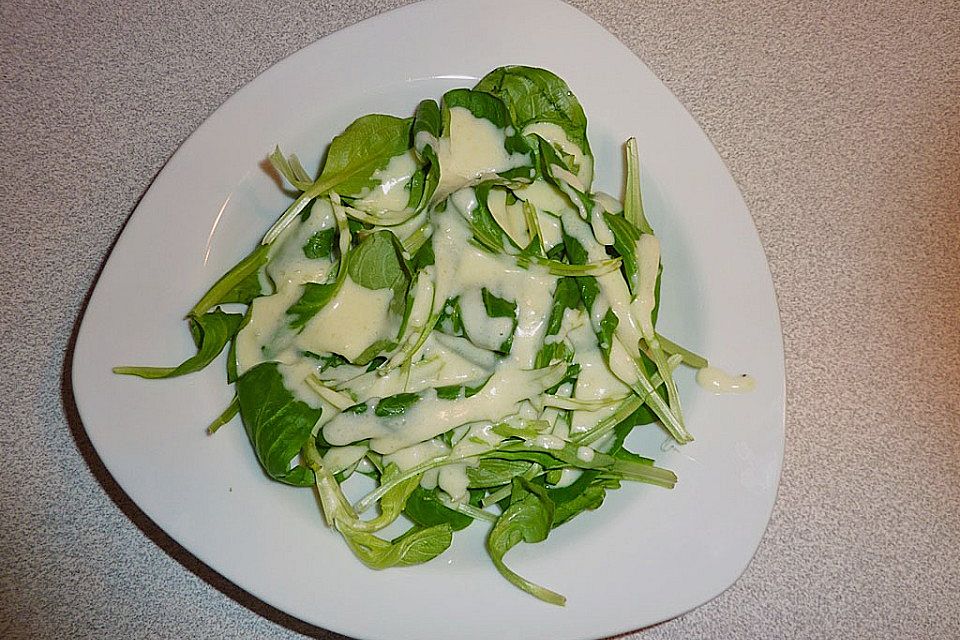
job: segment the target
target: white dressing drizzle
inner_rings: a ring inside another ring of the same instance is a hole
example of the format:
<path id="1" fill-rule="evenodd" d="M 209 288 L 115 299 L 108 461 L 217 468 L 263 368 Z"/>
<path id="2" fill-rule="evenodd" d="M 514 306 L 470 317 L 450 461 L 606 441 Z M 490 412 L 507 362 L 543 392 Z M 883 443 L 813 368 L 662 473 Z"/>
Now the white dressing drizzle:
<path id="1" fill-rule="evenodd" d="M 409 198 L 409 190 L 407 186 L 418 166 L 414 151 L 411 148 L 408 152 L 392 157 L 387 165 L 373 174 L 373 179 L 379 181 L 378 185 L 373 188 L 354 204 L 357 208 L 373 213 L 384 213 L 390 211 L 402 211 L 406 208 Z"/>
<path id="2" fill-rule="evenodd" d="M 467 108 L 458 106 L 449 109 L 449 122 L 446 133 L 438 140 L 421 131 L 415 143 L 418 149 L 426 143 L 432 143 L 440 165 L 440 181 L 433 201 L 442 200 L 448 195 L 464 187 L 477 183 L 498 173 L 525 165 L 529 160 L 526 154 L 510 154 L 505 150 L 506 132 L 484 118 L 477 118 Z"/>

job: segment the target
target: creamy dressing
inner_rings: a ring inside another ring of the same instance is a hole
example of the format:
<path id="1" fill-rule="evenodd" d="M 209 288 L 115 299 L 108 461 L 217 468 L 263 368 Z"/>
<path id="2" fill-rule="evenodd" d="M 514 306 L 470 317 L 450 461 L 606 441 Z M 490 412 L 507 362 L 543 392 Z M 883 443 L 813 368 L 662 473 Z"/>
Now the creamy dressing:
<path id="1" fill-rule="evenodd" d="M 358 208 L 371 213 L 381 213 L 403 211 L 407 206 L 410 194 L 409 187 L 410 179 L 417 170 L 418 165 L 415 153 L 411 148 L 408 152 L 392 157 L 387 165 L 373 174 L 372 178 L 380 183 L 353 204 Z"/>
<path id="2" fill-rule="evenodd" d="M 540 178 L 529 184 L 512 189 L 517 198 L 528 202 L 545 211 L 558 215 L 563 211 L 575 208 L 567 196 L 550 183 Z"/>
<path id="3" fill-rule="evenodd" d="M 464 187 L 476 184 L 501 172 L 526 165 L 530 158 L 525 154 L 509 154 L 505 149 L 506 131 L 497 127 L 491 122 L 483 118 L 477 118 L 467 108 L 458 106 L 449 109 L 449 124 L 447 130 L 439 140 L 424 132 L 418 134 L 415 144 L 419 150 L 429 143 L 433 146 L 440 166 L 440 181 L 433 201 L 442 200 L 448 195 Z"/>
<path id="4" fill-rule="evenodd" d="M 593 194 L 594 201 L 607 213 L 618 213 L 623 211 L 623 205 L 614 197 L 602 191 L 598 191 Z"/>
<path id="5" fill-rule="evenodd" d="M 430 460 L 447 455 L 451 449 L 439 438 L 433 438 L 397 450 L 383 458 L 384 466 L 394 462 L 401 471 L 405 471 Z"/>
<path id="6" fill-rule="evenodd" d="M 584 446 L 580 446 L 577 450 L 576 457 L 584 462 L 589 463 L 594 459 L 596 451 L 589 447 Z"/>
<path id="7" fill-rule="evenodd" d="M 351 445 L 343 447 L 332 447 L 323 454 L 322 459 L 324 468 L 332 474 L 335 474 L 349 468 L 359 462 L 366 454 L 368 450 L 366 446 L 358 445 Z"/>
<path id="8" fill-rule="evenodd" d="M 562 450 L 566 444 L 564 440 L 556 435 L 548 434 L 542 434 L 529 441 L 528 444 L 535 447 L 547 450 Z"/>
<path id="9" fill-rule="evenodd" d="M 488 317 L 482 298 L 481 289 L 470 289 L 459 295 L 459 303 L 464 330 L 469 337 L 471 342 L 484 349 L 495 351 L 510 337 L 513 327 L 512 319 L 505 317 Z"/>
<path id="10" fill-rule="evenodd" d="M 626 395 L 631 391 L 609 368 L 597 344 L 593 329 L 585 320 L 581 320 L 578 326 L 569 332 L 568 339 L 574 350 L 574 361 L 582 366 L 574 390 L 574 398 L 581 400 L 595 400 Z M 585 431 L 601 420 L 616 412 L 616 404 L 591 410 L 581 409 L 572 411 L 571 433 L 579 433 Z"/>
<path id="11" fill-rule="evenodd" d="M 492 216 L 515 244 L 522 248 L 527 246 L 530 241 L 530 236 L 523 210 L 522 204 L 518 202 L 508 205 L 506 201 L 507 192 L 500 188 L 494 188 L 489 191 L 486 204 Z"/>
<path id="12" fill-rule="evenodd" d="M 362 413 L 342 413 L 325 425 L 323 430 L 324 438 L 332 445 L 345 445 L 370 438 L 370 448 L 379 453 L 390 453 L 437 436 L 459 425 L 482 421 L 494 421 L 514 413 L 522 400 L 536 396 L 563 377 L 563 369 L 559 367 L 545 371 L 525 371 L 514 369 L 500 369 L 476 395 L 452 401 L 439 398 L 434 390 L 425 391 L 420 399 L 399 416 L 383 417 L 376 416 L 372 408 Z"/>
<path id="13" fill-rule="evenodd" d="M 298 285 L 286 285 L 273 295 L 255 298 L 251 304 L 249 322 L 238 333 L 235 343 L 238 373 L 242 375 L 245 371 L 262 362 L 278 359 L 294 334 L 286 328 L 286 311 L 301 296 L 303 287 Z M 287 362 L 294 362 L 293 356 L 285 353 Z"/>
<path id="14" fill-rule="evenodd" d="M 495 366 L 495 359 L 490 352 L 477 348 L 464 339 L 436 333 L 429 335 L 421 352 L 423 357 L 406 368 L 394 368 L 383 374 L 377 370 L 365 373 L 341 384 L 341 388 L 350 391 L 359 403 L 369 399 L 386 397 L 405 392 L 416 393 L 432 387 L 452 385 L 473 385 L 481 383 L 491 374 Z"/>
<path id="15" fill-rule="evenodd" d="M 615 240 L 614 236 L 603 216 L 598 212 L 594 212 L 591 217 L 591 228 L 596 239 L 601 245 L 610 246 L 614 244 Z"/>
<path id="16" fill-rule="evenodd" d="M 699 386 L 716 394 L 724 394 L 747 393 L 753 391 L 756 387 L 756 380 L 751 376 L 747 374 L 734 375 L 713 366 L 709 366 L 699 369 L 696 375 L 696 380 Z"/>
<path id="17" fill-rule="evenodd" d="M 468 477 L 466 471 L 467 464 L 463 463 L 450 464 L 445 465 L 439 469 L 437 482 L 440 488 L 447 493 L 453 502 L 464 502 L 469 498 L 468 491 Z"/>
<path id="18" fill-rule="evenodd" d="M 660 247 L 657 238 L 649 234 L 642 234 L 636 242 L 636 251 L 639 275 L 636 290 L 636 297 L 632 305 L 634 311 L 633 315 L 637 318 L 643 335 L 648 341 L 654 339 L 655 335 L 652 319 L 652 314 L 655 304 L 655 289 L 660 261 Z"/>
<path id="19" fill-rule="evenodd" d="M 313 408 L 322 408 L 327 415 L 331 415 L 331 411 L 336 411 L 335 407 L 315 392 L 306 381 L 309 376 L 317 371 L 315 363 L 308 359 L 300 358 L 290 364 L 278 363 L 278 370 L 282 376 L 284 386 L 293 394 L 295 398 L 307 404 Z"/>
<path id="20" fill-rule="evenodd" d="M 498 297 L 517 302 L 517 326 L 508 360 L 515 366 L 527 369 L 532 368 L 545 331 L 557 278 L 540 267 L 521 268 L 508 256 L 494 255 L 477 248 L 468 242 L 472 234 L 458 213 L 449 210 L 435 216 L 436 231 L 433 236 L 436 280 L 436 299 L 440 301 L 471 292 L 467 297 L 479 296 L 480 289 L 485 288 Z M 499 324 L 487 316 L 482 306 L 465 309 L 461 298 L 461 310 L 483 316 L 485 320 L 476 335 L 468 327 L 468 333 L 472 341 L 498 347 L 503 341 L 503 328 L 509 336 L 509 318 Z M 470 206 L 461 202 L 459 206 Z"/>
<path id="21" fill-rule="evenodd" d="M 316 200 L 313 205 L 310 215 L 306 222 L 301 222 L 299 217 L 289 224 L 270 248 L 265 273 L 277 288 L 289 285 L 297 285 L 309 282 L 321 283 L 325 282 L 333 266 L 332 256 L 318 259 L 309 259 L 305 254 L 303 248 L 314 234 L 323 230 L 333 228 L 335 223 L 331 203 L 326 200 Z"/>
<path id="22" fill-rule="evenodd" d="M 338 294 L 309 321 L 295 340 L 295 345 L 305 350 L 337 353 L 352 361 L 362 354 L 367 347 L 382 339 L 389 339 L 395 335 L 396 328 L 389 312 L 389 307 L 393 294 L 391 289 L 371 290 L 356 284 L 347 276 Z"/>

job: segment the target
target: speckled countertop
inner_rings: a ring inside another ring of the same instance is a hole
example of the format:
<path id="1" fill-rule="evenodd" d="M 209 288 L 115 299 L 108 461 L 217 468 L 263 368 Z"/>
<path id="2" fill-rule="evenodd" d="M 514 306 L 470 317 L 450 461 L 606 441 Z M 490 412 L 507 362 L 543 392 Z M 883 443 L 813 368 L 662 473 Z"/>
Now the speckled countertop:
<path id="1" fill-rule="evenodd" d="M 960 6 L 955 2 L 639 2 L 576 0 L 572 3 L 601 23 L 641 57 L 694 115 L 724 157 L 755 219 L 772 271 L 782 313 L 787 367 L 787 443 L 781 487 L 770 525 L 753 563 L 738 582 L 716 600 L 629 638 L 960 638 L 960 157 Z M 114 484 L 93 451 L 74 408 L 68 372 L 72 342 L 85 300 L 124 221 L 173 151 L 215 108 L 258 73 L 321 36 L 401 3 L 348 0 L 341 2 L 176 2 L 154 8 L 139 2 L 0 2 L 0 445 L 0 637 L 335 638 L 259 602 L 204 567 L 145 518 Z"/>

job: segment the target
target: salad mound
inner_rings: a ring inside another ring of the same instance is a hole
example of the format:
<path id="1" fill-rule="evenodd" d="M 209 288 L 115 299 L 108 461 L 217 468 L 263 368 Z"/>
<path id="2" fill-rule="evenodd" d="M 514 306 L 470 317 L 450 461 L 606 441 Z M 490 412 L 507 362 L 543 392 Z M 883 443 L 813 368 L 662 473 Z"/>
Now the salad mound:
<path id="1" fill-rule="evenodd" d="M 187 316 L 198 352 L 177 367 L 117 367 L 115 372 L 155 379 L 202 370 L 228 347 L 226 378 L 236 388 L 233 401 L 208 429 L 212 433 L 239 414 L 260 465 L 270 478 L 294 486 L 316 488 L 325 518 L 363 563 L 377 569 L 427 562 L 448 549 L 454 533 L 478 521 L 489 528 L 485 546 L 497 570 L 515 586 L 549 603 L 564 604 L 564 597 L 511 572 L 503 558 L 517 543 L 543 541 L 552 529 L 601 504 L 607 492 L 630 480 L 672 489 L 677 476 L 625 447 L 627 436 L 638 426 L 658 423 L 680 444 L 690 441 L 672 371 L 682 363 L 701 369 L 707 361 L 658 334 L 656 327 L 661 272 L 660 245 L 643 211 L 636 142 L 627 140 L 624 202 L 592 189 L 594 166 L 583 108 L 562 79 L 543 69 L 513 66 L 494 69 L 472 89 L 455 89 L 419 104 L 412 118 L 376 114 L 361 116 L 331 142 L 320 175 L 312 179 L 296 157 L 274 150 L 269 161 L 299 195 L 266 233 L 261 244 L 210 288 Z M 373 479 L 377 487 L 352 505 L 341 488 L 359 474 Z M 382 531 L 399 520 L 410 525 L 402 535 L 387 540 Z"/>

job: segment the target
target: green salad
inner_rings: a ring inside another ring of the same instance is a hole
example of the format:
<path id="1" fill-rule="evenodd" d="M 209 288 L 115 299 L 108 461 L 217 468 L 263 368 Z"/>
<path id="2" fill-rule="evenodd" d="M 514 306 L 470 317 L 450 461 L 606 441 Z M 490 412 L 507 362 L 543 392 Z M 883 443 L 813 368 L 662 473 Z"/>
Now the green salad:
<path id="1" fill-rule="evenodd" d="M 198 352 L 177 367 L 117 367 L 115 372 L 161 379 L 199 371 L 228 349 L 226 377 L 236 390 L 233 401 L 208 429 L 212 433 L 239 414 L 258 462 L 270 479 L 317 491 L 324 517 L 363 563 L 375 569 L 424 563 L 446 551 L 455 532 L 471 525 L 487 528 L 486 548 L 497 570 L 515 586 L 549 603 L 564 604 L 564 597 L 512 572 L 504 558 L 516 544 L 542 542 L 552 529 L 602 504 L 607 492 L 630 480 L 672 489 L 677 476 L 625 447 L 631 430 L 655 423 L 680 444 L 690 441 L 672 371 L 682 363 L 701 369 L 707 361 L 661 336 L 656 329 L 661 273 L 660 246 L 642 207 L 636 142 L 626 142 L 626 181 L 623 200 L 592 190 L 594 164 L 583 108 L 563 80 L 543 69 L 511 65 L 493 70 L 472 89 L 456 89 L 420 103 L 411 118 L 377 114 L 361 116 L 330 142 L 319 176 L 311 178 L 295 155 L 270 154 L 271 164 L 299 194 L 251 253 L 212 286 L 187 316 Z M 353 504 L 344 496 L 344 484 L 371 478 L 376 487 Z M 388 538 L 381 531 L 397 522 L 406 524 L 405 533 Z"/>

